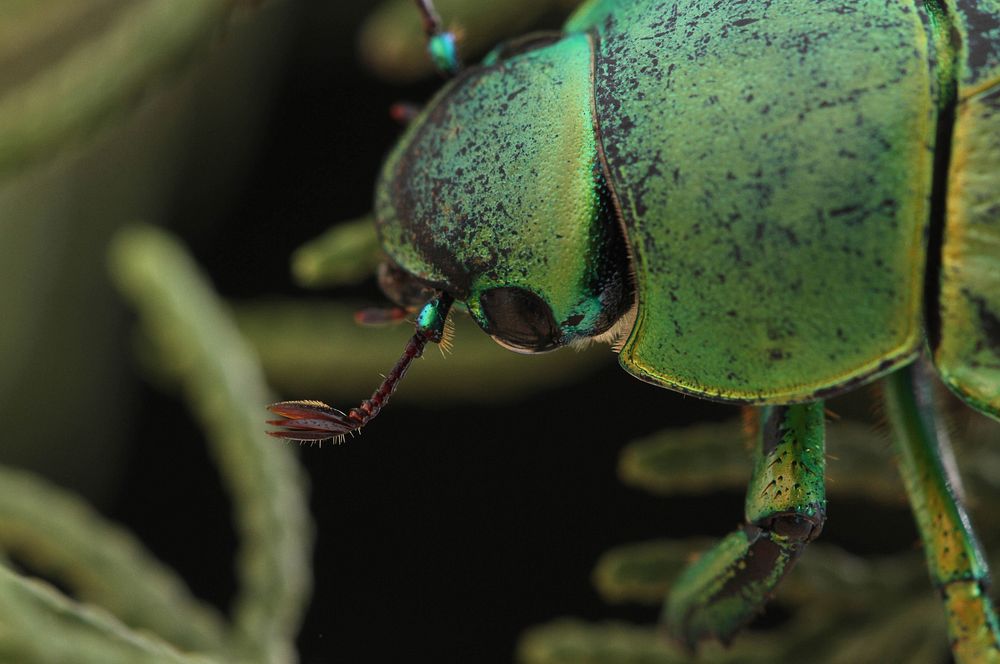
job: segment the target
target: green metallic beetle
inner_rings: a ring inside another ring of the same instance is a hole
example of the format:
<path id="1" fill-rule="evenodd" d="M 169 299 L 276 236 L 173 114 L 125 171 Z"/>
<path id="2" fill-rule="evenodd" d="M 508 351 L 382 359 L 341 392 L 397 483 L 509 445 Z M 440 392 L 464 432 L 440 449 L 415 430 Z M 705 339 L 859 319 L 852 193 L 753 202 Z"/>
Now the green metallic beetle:
<path id="1" fill-rule="evenodd" d="M 692 564 L 675 586 L 664 613 L 668 631 L 690 647 L 706 637 L 727 640 L 757 613 L 808 542 L 817 536 L 825 519 L 823 399 L 882 377 L 906 486 L 925 545 L 931 576 L 945 604 L 953 651 L 960 662 L 1000 661 L 1000 630 L 988 593 L 988 572 L 947 468 L 948 443 L 936 424 L 927 379 L 931 362 L 942 380 L 974 409 L 1000 420 L 1000 0 L 795 0 L 725 1 L 590 0 L 555 34 L 537 34 L 502 44 L 478 66 L 459 71 L 415 119 L 385 164 L 376 194 L 377 227 L 388 261 L 379 272 L 383 291 L 403 307 L 423 307 L 403 357 L 374 396 L 346 414 L 315 401 L 275 403 L 279 437 L 300 440 L 331 438 L 356 430 L 376 414 L 427 341 L 441 341 L 451 302 L 460 300 L 477 323 L 503 346 L 528 354 L 597 338 L 616 345 L 623 368 L 641 380 L 703 398 L 757 407 L 755 466 L 746 499 L 746 524 Z M 425 24 L 441 69 L 457 69 L 457 60 L 429 5 L 423 1 Z"/>

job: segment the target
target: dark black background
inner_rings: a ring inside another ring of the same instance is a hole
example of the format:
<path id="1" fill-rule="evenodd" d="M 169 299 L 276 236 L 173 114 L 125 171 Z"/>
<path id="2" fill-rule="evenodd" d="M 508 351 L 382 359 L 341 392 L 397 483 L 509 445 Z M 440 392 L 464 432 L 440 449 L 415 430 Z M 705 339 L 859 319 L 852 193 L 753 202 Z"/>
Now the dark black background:
<path id="1" fill-rule="evenodd" d="M 742 519 L 742 494 L 662 500 L 622 486 L 615 476 L 618 451 L 628 441 L 668 426 L 733 417 L 736 411 L 645 385 L 624 374 L 609 351 L 607 367 L 586 381 L 512 404 L 472 408 L 392 406 L 359 439 L 338 447 L 302 448 L 300 457 L 312 480 L 311 505 L 317 526 L 314 597 L 299 640 L 303 662 L 397 661 L 424 655 L 438 661 L 511 662 L 517 636 L 527 627 L 564 615 L 654 622 L 656 609 L 605 605 L 591 587 L 590 573 L 599 553 L 616 544 L 677 534 L 723 535 Z M 274 295 L 318 297 L 295 287 L 288 274 L 290 252 L 337 221 L 367 213 L 378 163 L 400 130 L 387 116 L 394 101 L 424 99 L 435 89 L 434 81 L 407 88 L 393 87 L 366 74 L 353 58 L 353 44 L 331 43 L 328 52 L 316 47 L 318 2 L 303 5 L 301 48 L 288 60 L 256 161 L 232 213 L 207 232 L 190 223 L 199 201 L 186 201 L 176 212 L 176 227 L 224 296 L 238 300 Z M 141 414 L 136 423 L 129 474 L 112 514 L 137 532 L 150 548 L 187 578 L 196 593 L 225 608 L 234 591 L 232 560 L 235 544 L 228 508 L 199 429 L 177 397 L 142 386 Z M 873 517 L 860 505 L 831 505 L 826 537 L 862 552 L 904 546 L 912 540 L 912 531 L 888 542 L 870 537 Z M 361 296 L 377 301 L 377 290 L 371 282 L 356 290 L 330 292 L 328 297 Z M 779 609 L 764 626 L 780 623 Z"/>

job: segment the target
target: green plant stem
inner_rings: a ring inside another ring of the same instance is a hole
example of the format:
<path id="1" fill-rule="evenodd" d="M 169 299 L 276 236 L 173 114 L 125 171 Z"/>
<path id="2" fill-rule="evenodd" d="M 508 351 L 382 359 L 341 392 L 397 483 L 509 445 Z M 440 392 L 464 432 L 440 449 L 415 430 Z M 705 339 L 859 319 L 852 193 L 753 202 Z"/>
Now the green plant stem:
<path id="1" fill-rule="evenodd" d="M 13 663 L 38 662 L 71 662 L 75 664 L 210 664 L 215 661 L 204 656 L 186 655 L 153 637 L 131 631 L 115 618 L 101 610 L 74 602 L 44 583 L 27 579 L 0 565 L 0 661 Z"/>
<path id="2" fill-rule="evenodd" d="M 862 608 L 875 594 L 889 597 L 907 593 L 914 588 L 921 590 L 925 571 L 918 553 L 914 552 L 876 558 L 858 557 L 831 545 L 814 542 L 779 589 L 780 600 L 795 605 L 797 610 L 807 606 L 818 597 L 824 597 L 824 606 Z M 609 602 L 635 602 L 653 605 L 662 603 L 677 576 L 695 554 L 711 545 L 711 540 L 685 539 L 681 540 L 658 540 L 624 545 L 613 548 L 602 555 L 594 570 L 594 581 L 600 595 Z"/>
<path id="3" fill-rule="evenodd" d="M 140 313 L 144 329 L 160 353 L 164 368 L 181 382 L 189 404 L 202 423 L 232 499 L 240 542 L 237 570 L 239 589 L 233 606 L 234 651 L 240 659 L 277 663 L 294 661 L 294 639 L 309 591 L 312 530 L 305 493 L 306 479 L 293 454 L 293 449 L 264 435 L 265 404 L 273 400 L 252 350 L 240 335 L 225 308 L 184 250 L 165 233 L 149 227 L 135 227 L 118 234 L 112 247 L 112 271 L 120 287 Z"/>
<path id="4" fill-rule="evenodd" d="M 668 642 L 660 631 L 650 626 L 639 626 L 616 622 L 588 623 L 578 620 L 565 619 L 533 628 L 524 635 L 519 643 L 517 661 L 523 664 L 680 664 L 695 661 L 684 651 Z M 775 646 L 773 641 L 757 635 L 742 635 L 734 645 L 727 649 L 718 644 L 710 644 L 700 651 L 697 662 L 707 664 L 745 664 L 784 661 L 781 657 L 783 651 Z"/>
<path id="5" fill-rule="evenodd" d="M 224 643 L 223 619 L 216 611 L 193 597 L 182 580 L 152 557 L 132 535 L 102 518 L 81 500 L 27 473 L 0 467 L 0 547 L 37 571 L 65 583 L 80 600 L 102 607 L 131 628 L 150 631 L 181 649 L 195 651 L 218 651 Z"/>
<path id="6" fill-rule="evenodd" d="M 0 97 L 0 178 L 30 162 L 55 153 L 68 143 L 79 141 L 92 134 L 110 118 L 131 109 L 152 85 L 183 66 L 198 47 L 202 45 L 223 22 L 229 0 L 143 0 L 132 3 L 118 14 L 108 28 L 92 40 L 86 41 L 44 70 Z"/>
<path id="7" fill-rule="evenodd" d="M 740 491 L 750 476 L 751 465 L 739 421 L 695 425 L 685 429 L 668 429 L 631 443 L 624 449 L 620 460 L 619 473 L 624 483 L 663 495 L 710 492 L 726 488 Z M 828 448 L 831 457 L 827 465 L 828 491 L 832 496 L 861 496 L 891 505 L 905 505 L 905 492 L 889 466 L 888 440 L 872 425 L 843 420 L 830 423 L 827 430 Z"/>
<path id="8" fill-rule="evenodd" d="M 370 214 L 358 219 L 337 224 L 321 235 L 296 250 L 292 257 L 292 270 L 296 280 L 302 286 L 308 288 L 324 288 L 336 286 L 357 284 L 373 276 L 382 254 L 375 230 L 374 219 Z"/>

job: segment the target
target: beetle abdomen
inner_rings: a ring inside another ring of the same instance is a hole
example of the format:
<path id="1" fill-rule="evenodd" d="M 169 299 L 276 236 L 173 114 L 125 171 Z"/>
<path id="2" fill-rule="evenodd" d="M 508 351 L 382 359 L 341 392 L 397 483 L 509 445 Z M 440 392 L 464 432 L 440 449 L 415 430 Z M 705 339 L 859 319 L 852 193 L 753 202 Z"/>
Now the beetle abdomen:
<path id="1" fill-rule="evenodd" d="M 1000 3 L 996 0 L 976 2 L 965 0 L 956 3 L 953 22 L 959 43 L 953 70 L 955 102 L 949 169 L 945 189 L 947 206 L 942 212 L 943 229 L 939 294 L 932 306 L 937 306 L 934 359 L 945 383 L 975 407 L 1000 419 Z"/>
<path id="2" fill-rule="evenodd" d="M 644 380 L 717 400 L 770 403 L 810 400 L 888 371 L 914 357 L 921 338 L 921 299 L 937 108 L 921 11 L 912 2 L 734 3 L 719 11 L 703 0 L 677 2 L 609 2 L 591 6 L 573 28 L 592 20 L 598 37 L 595 82 L 600 147 L 635 260 L 639 315 L 620 356 L 624 368 Z"/>

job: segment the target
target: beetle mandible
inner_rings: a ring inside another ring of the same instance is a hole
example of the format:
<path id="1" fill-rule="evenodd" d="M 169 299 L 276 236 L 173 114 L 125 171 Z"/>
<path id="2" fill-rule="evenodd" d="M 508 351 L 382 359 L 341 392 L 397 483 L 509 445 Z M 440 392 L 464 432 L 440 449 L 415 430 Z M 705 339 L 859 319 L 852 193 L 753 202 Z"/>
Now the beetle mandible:
<path id="1" fill-rule="evenodd" d="M 932 575 L 944 601 L 952 648 L 958 661 L 1000 661 L 1000 630 L 988 593 L 988 570 L 945 463 L 947 440 L 938 433 L 927 383 L 930 366 L 973 409 L 1000 420 L 1000 0 L 925 0 L 723 3 L 700 0 L 588 0 L 558 32 L 531 35 L 499 45 L 480 65 L 460 70 L 451 39 L 426 0 L 418 0 L 438 68 L 457 73 L 414 120 L 386 161 L 376 191 L 376 224 L 387 260 L 378 273 L 383 291 L 400 306 L 419 312 L 415 332 L 400 361 L 372 397 L 346 414 L 314 400 L 274 403 L 276 437 L 317 441 L 355 431 L 376 415 L 428 341 L 440 342 L 452 302 L 460 301 L 483 330 L 506 348 L 530 354 L 596 338 L 615 344 L 623 368 L 641 380 L 703 398 L 753 407 L 758 421 L 753 471 L 746 498 L 746 523 L 691 565 L 678 581 L 663 613 L 669 632 L 691 647 L 704 638 L 730 639 L 762 606 L 825 520 L 823 399 L 881 378 L 905 481 Z"/>

